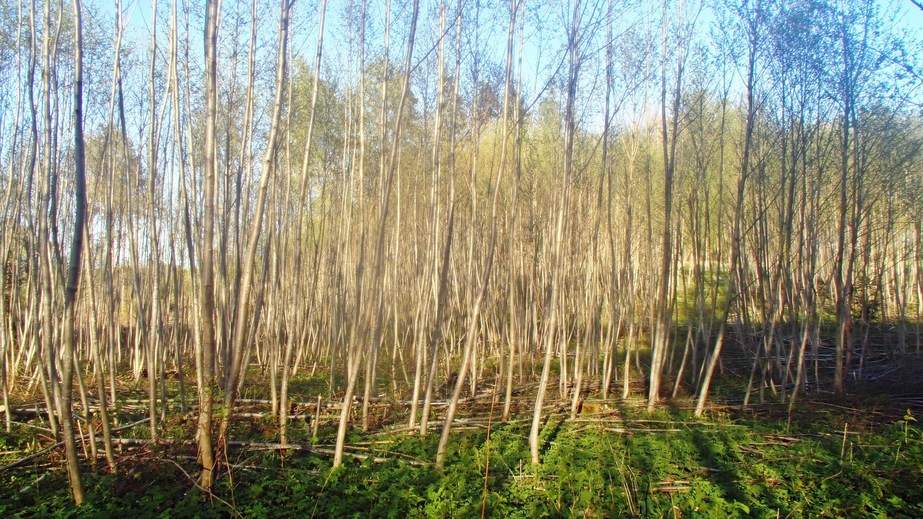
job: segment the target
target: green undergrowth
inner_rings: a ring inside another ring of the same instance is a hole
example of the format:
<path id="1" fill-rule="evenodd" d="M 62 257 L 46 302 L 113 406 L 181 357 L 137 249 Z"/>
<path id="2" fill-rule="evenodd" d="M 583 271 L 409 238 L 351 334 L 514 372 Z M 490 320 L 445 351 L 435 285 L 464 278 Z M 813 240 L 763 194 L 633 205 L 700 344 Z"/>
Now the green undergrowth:
<path id="1" fill-rule="evenodd" d="M 422 438 L 404 433 L 351 434 L 351 452 L 368 458 L 350 457 L 343 467 L 332 471 L 329 455 L 302 450 L 293 452 L 232 450 L 226 456 L 236 468 L 220 473 L 213 497 L 205 497 L 188 478 L 195 477 L 195 462 L 175 452 L 140 450 L 122 452 L 118 475 L 107 475 L 104 469 L 84 471 L 89 504 L 73 509 L 59 458 L 0 473 L 0 517 L 261 517 L 480 517 L 483 510 L 488 517 L 923 517 L 923 429 L 909 411 L 902 420 L 856 421 L 855 414 L 806 412 L 791 419 L 758 412 L 740 416 L 723 413 L 696 420 L 688 411 L 667 409 L 651 414 L 628 408 L 583 415 L 575 422 L 551 415 L 541 430 L 541 465 L 530 464 L 527 420 L 492 425 L 489 437 L 485 427 L 454 432 L 442 474 L 426 463 L 435 458 L 438 432 Z M 4 464 L 31 448 L 22 438 L 26 430 L 0 436 Z M 328 449 L 325 433 L 318 448 Z"/>

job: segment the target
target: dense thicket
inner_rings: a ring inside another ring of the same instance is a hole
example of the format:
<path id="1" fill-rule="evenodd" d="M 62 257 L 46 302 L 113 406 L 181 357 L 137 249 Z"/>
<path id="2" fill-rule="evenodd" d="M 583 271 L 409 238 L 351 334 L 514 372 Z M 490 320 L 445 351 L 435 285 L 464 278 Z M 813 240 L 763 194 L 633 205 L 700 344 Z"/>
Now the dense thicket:
<path id="1" fill-rule="evenodd" d="M 444 423 L 437 462 L 441 467 L 458 398 L 488 386 L 503 395 L 506 420 L 515 387 L 536 383 L 530 454 L 537 464 L 543 403 L 551 383 L 575 414 L 586 394 L 629 397 L 631 378 L 644 374 L 648 406 L 683 393 L 696 397 L 701 415 L 724 351 L 744 355 L 750 370 L 743 400 L 775 398 L 792 406 L 803 391 L 847 391 L 872 351 L 919 352 L 923 336 L 923 139 L 918 42 L 878 1 L 669 1 L 655 7 L 619 0 L 573 1 L 565 3 L 405 0 L 205 2 L 170 1 L 124 6 L 21 0 L 0 6 L 0 196 L 3 210 L 0 231 L 0 376 L 8 429 L 11 395 L 40 388 L 54 434 L 73 438 L 71 394 L 77 388 L 83 410 L 91 397 L 113 471 L 106 402 L 118 400 L 116 377 L 127 374 L 147 385 L 151 438 L 158 439 L 168 376 L 177 376 L 183 407 L 197 405 L 202 487 L 211 485 L 216 449 L 226 442 L 235 401 L 249 374 L 268 382 L 281 443 L 286 443 L 290 379 L 296 371 L 327 372 L 333 397 L 363 403 L 359 418 L 343 405 L 334 464 L 339 464 L 350 423 L 369 428 L 369 401 L 382 395 L 411 400 L 409 425 L 426 435 L 432 419 Z M 451 388 L 447 412 L 431 410 L 435 386 Z M 874 341 L 879 326 L 892 327 L 894 342 Z M 75 499 L 82 500 L 76 463 L 72 464 Z"/>

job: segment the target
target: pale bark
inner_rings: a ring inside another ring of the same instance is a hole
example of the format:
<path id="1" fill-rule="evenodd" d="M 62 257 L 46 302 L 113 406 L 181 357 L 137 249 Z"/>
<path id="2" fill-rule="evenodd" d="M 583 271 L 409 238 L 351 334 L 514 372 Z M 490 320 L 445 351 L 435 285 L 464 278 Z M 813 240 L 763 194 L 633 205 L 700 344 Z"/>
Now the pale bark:
<path id="1" fill-rule="evenodd" d="M 67 281 L 64 294 L 63 355 L 61 399 L 59 406 L 67 464 L 67 471 L 73 497 L 76 505 L 80 506 L 85 499 L 83 485 L 78 460 L 78 454 L 73 426 L 72 396 L 74 371 L 79 368 L 74 365 L 76 342 L 75 322 L 76 314 L 77 293 L 79 285 L 87 200 L 86 187 L 85 148 L 83 128 L 83 44 L 82 9 L 81 0 L 73 0 L 75 64 L 74 73 L 74 144 L 75 176 L 75 210 L 73 235 L 69 257 Z"/>
<path id="2" fill-rule="evenodd" d="M 400 146 L 400 139 L 405 106 L 408 98 L 414 45 L 419 8 L 419 0 L 414 0 L 409 31 L 402 90 L 396 113 L 393 134 L 393 144 L 391 148 L 381 196 L 381 205 L 378 230 L 376 239 L 375 262 L 371 283 L 373 294 L 366 316 L 368 323 L 375 322 L 371 335 L 372 347 L 376 349 L 381 338 L 381 328 L 383 320 L 383 271 L 385 255 L 384 246 L 385 231 L 390 207 L 390 199 Z M 338 428 L 333 465 L 336 467 L 342 464 L 345 441 L 351 405 L 362 357 L 354 358 L 348 372 L 347 390 L 344 399 Z M 356 333 L 354 331 L 348 349 L 355 350 Z"/>
<path id="3" fill-rule="evenodd" d="M 275 83 L 276 87 L 269 134 L 262 164 L 262 169 L 255 212 L 250 228 L 246 254 L 243 259 L 240 292 L 236 297 L 237 305 L 233 341 L 231 345 L 231 363 L 227 371 L 224 402 L 225 410 L 220 428 L 219 441 L 227 441 L 226 433 L 234 403 L 237 397 L 238 386 L 246 374 L 244 369 L 248 362 L 244 355 L 247 348 L 248 327 L 250 323 L 250 300 L 254 277 L 255 261 L 267 198 L 269 183 L 274 171 L 277 151 L 277 143 L 285 82 L 289 21 L 292 4 L 292 0 L 281 0 L 279 24 L 279 37 Z M 258 304 L 254 311 L 258 316 L 260 311 Z M 254 318 L 254 331 L 258 322 Z"/>
<path id="4" fill-rule="evenodd" d="M 558 290 L 563 276 L 562 253 L 564 238 L 565 216 L 569 208 L 570 178 L 572 173 L 574 154 L 575 116 L 575 98 L 581 57 L 578 53 L 578 35 L 581 24 L 581 2 L 577 0 L 574 4 L 568 40 L 568 71 L 567 98 L 565 111 L 564 148 L 564 170 L 561 179 L 561 199 L 558 203 L 554 232 L 550 279 L 545 289 L 548 308 L 543 340 L 544 344 L 544 357 L 542 371 L 533 412 L 529 441 L 532 465 L 540 463 L 539 444 L 539 433 L 546 389 L 549 381 L 551 360 L 555 343 L 559 333 L 558 329 L 561 313 Z M 566 342 L 563 343 L 562 360 L 566 358 Z M 562 374 L 566 372 L 566 368 L 562 365 Z"/>
<path id="5" fill-rule="evenodd" d="M 200 404 L 197 435 L 202 470 L 199 485 L 210 492 L 214 477 L 215 462 L 212 439 L 213 400 L 215 388 L 215 311 L 214 288 L 214 242 L 216 150 L 217 86 L 217 52 L 219 0 L 208 0 L 206 8 L 205 51 L 205 79 L 206 119 L 204 141 L 204 174 L 203 191 L 204 199 L 202 244 L 200 254 L 201 283 L 199 296 L 202 322 L 201 357 L 196 359 L 201 372 L 200 389 Z"/>

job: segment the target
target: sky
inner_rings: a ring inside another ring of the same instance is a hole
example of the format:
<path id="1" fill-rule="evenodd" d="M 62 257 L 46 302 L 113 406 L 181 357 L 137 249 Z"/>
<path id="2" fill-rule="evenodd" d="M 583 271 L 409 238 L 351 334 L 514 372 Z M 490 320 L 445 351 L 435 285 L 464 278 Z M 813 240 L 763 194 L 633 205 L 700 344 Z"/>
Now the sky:
<path id="1" fill-rule="evenodd" d="M 542 91 L 551 75 L 561 64 L 569 9 L 566 1 L 546 0 L 526 0 L 526 24 L 523 46 L 524 91 L 534 98 Z M 355 56 L 355 42 L 348 36 L 354 29 L 346 24 L 344 13 L 345 0 L 328 0 L 324 56 L 324 76 L 345 76 Z M 319 0 L 295 0 L 291 45 L 294 53 L 312 64 L 316 43 Z M 480 9 L 481 27 L 478 37 L 482 52 L 490 56 L 493 62 L 502 63 L 505 52 L 507 19 L 502 13 L 506 0 L 481 0 L 499 7 Z M 122 0 L 126 28 L 125 39 L 137 48 L 149 47 L 153 0 Z M 877 0 L 883 13 L 894 13 L 894 27 L 918 39 L 923 38 L 923 11 L 910 0 Z M 415 62 L 429 50 L 430 60 L 434 54 L 432 47 L 438 28 L 438 1 L 422 0 Z M 391 61 L 402 62 L 410 7 L 409 0 L 392 0 Z M 272 66 L 278 16 L 276 2 L 262 2 L 259 42 L 268 59 L 261 60 L 264 66 Z M 368 55 L 380 54 L 384 13 L 384 1 L 369 0 Z M 222 6 L 224 17 L 241 16 L 241 26 L 238 40 L 242 40 L 241 49 L 245 53 L 249 19 L 249 1 L 224 0 Z M 159 43 L 165 50 L 168 43 L 165 36 L 173 0 L 159 0 L 158 5 L 161 37 Z M 113 20 L 115 16 L 115 0 L 88 0 L 97 6 L 102 17 Z M 646 10 L 653 13 L 654 24 L 658 24 L 661 3 L 637 0 L 632 11 Z M 193 57 L 201 57 L 201 26 L 201 20 L 193 19 L 191 42 L 198 51 Z M 697 31 L 702 35 L 713 20 L 711 10 L 705 9 L 699 17 Z M 638 14 L 623 14 L 616 19 L 615 35 L 619 35 Z M 478 13 L 473 0 L 465 0 L 465 20 L 471 20 Z M 606 0 L 596 2 L 584 1 L 588 9 L 605 9 Z M 589 73 L 598 75 L 602 65 L 602 49 L 597 48 L 596 70 Z M 450 0 L 448 26 L 452 25 L 454 0 Z M 447 44 L 447 56 L 454 43 L 450 28 Z M 669 3 L 674 16 L 680 0 Z M 205 3 L 197 0 L 190 3 L 200 10 Z M 474 40 L 474 35 L 466 28 L 465 40 Z M 597 26 L 596 31 L 601 37 L 606 28 Z M 687 18 L 692 2 L 686 0 Z M 451 58 L 447 57 L 447 67 L 451 66 Z M 233 35 L 221 34 L 225 39 Z"/>
<path id="2" fill-rule="evenodd" d="M 522 45 L 523 88 L 526 105 L 531 106 L 555 87 L 548 82 L 559 70 L 558 83 L 565 75 L 566 30 L 570 15 L 569 2 L 562 0 L 526 0 L 525 26 Z M 486 57 L 480 72 L 482 78 L 491 78 L 500 91 L 507 36 L 507 0 L 464 0 L 465 31 L 462 96 L 470 93 L 471 57 L 476 40 L 479 52 Z M 322 77 L 339 82 L 341 88 L 356 76 L 356 29 L 346 16 L 347 0 L 328 0 Z M 134 103 L 144 105 L 146 101 L 147 50 L 150 46 L 153 0 L 122 0 L 123 20 L 126 27 L 123 46 L 135 48 L 134 61 L 130 66 L 134 88 L 127 88 Z M 438 0 L 422 0 L 414 64 L 424 68 L 414 76 L 414 93 L 421 99 L 423 85 L 435 85 L 434 45 L 438 34 Z M 582 92 L 604 92 L 604 48 L 601 44 L 605 31 L 604 16 L 607 0 L 583 0 L 587 19 L 595 9 L 597 24 L 590 29 L 597 37 L 586 49 L 579 88 Z M 279 9 L 275 0 L 259 0 L 258 62 L 262 102 L 271 94 Z M 654 39 L 649 44 L 659 53 L 661 3 L 641 0 L 613 0 L 632 5 L 617 11 L 613 28 L 615 45 L 622 46 L 630 39 L 626 31 L 644 18 Z M 295 0 L 291 36 L 292 53 L 308 63 L 313 63 L 317 37 L 319 0 Z M 244 80 L 250 17 L 249 1 L 222 0 L 223 31 L 220 37 L 225 42 L 238 41 L 239 79 Z M 923 11 L 910 0 L 877 0 L 882 13 L 894 13 L 894 27 L 918 40 L 923 39 Z M 411 1 L 392 0 L 390 61 L 395 64 L 403 62 Z M 382 54 L 384 0 L 368 0 L 367 56 L 373 57 Z M 194 75 L 202 60 L 202 13 L 204 4 L 201 0 L 178 0 L 198 11 L 191 19 L 190 38 Z M 586 126 L 598 130 L 603 124 L 603 95 L 585 95 L 578 109 Z M 627 120 L 653 115 L 658 109 L 658 77 L 653 80 L 648 103 L 622 104 L 620 114 Z M 88 8 L 96 13 L 98 24 L 106 30 L 112 31 L 116 13 L 116 0 L 83 0 Z M 158 44 L 162 59 L 168 48 L 169 17 L 174 0 L 158 0 Z M 451 73 L 454 40 L 453 19 L 455 0 L 449 0 L 445 57 L 447 73 Z M 688 21 L 696 4 L 711 0 L 669 0 L 670 16 L 676 18 L 680 4 Z M 714 20 L 713 12 L 705 7 L 697 18 L 696 34 L 706 38 Z M 219 56 L 221 72 L 228 73 L 230 56 Z M 659 59 L 655 58 L 651 74 L 658 75 Z M 470 23 L 476 16 L 480 18 L 477 33 Z M 917 62 L 917 75 L 923 78 L 923 65 Z M 923 93 L 917 92 L 917 104 L 923 107 Z M 616 78 L 617 89 L 625 85 L 625 79 Z M 237 21 L 237 34 L 227 27 Z M 95 112 L 98 117 L 106 108 L 97 106 Z M 100 67 L 101 76 L 107 78 L 109 71 Z M 687 48 L 686 55 L 694 58 L 694 52 Z M 830 0 L 850 3 L 855 0 Z M 520 48 L 517 33 L 516 52 Z"/>

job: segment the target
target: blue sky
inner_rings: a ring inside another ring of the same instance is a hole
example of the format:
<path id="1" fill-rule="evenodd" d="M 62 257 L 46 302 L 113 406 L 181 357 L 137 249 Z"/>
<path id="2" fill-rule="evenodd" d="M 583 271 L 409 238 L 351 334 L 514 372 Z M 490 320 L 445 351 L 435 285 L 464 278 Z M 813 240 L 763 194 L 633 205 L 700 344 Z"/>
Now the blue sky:
<path id="1" fill-rule="evenodd" d="M 526 25 L 523 46 L 524 91 L 532 102 L 561 63 L 565 40 L 564 30 L 569 16 L 568 2 L 549 0 L 527 0 Z M 344 14 L 347 3 L 343 0 L 328 0 L 324 58 L 324 76 L 346 78 L 355 67 L 356 52 Z M 481 50 L 497 68 L 504 61 L 507 21 L 505 0 L 481 0 L 479 44 Z M 320 0 L 296 0 L 291 42 L 293 53 L 312 63 L 317 37 L 317 12 Z M 123 9 L 127 23 L 126 40 L 139 50 L 149 47 L 152 0 L 123 0 Z M 883 13 L 894 13 L 894 26 L 918 39 L 923 37 L 923 12 L 909 0 L 878 0 Z M 260 66 L 271 70 L 274 54 L 278 8 L 275 1 L 261 2 L 259 38 L 261 53 Z M 415 62 L 433 47 L 438 30 L 438 0 L 422 0 Z M 402 62 L 410 7 L 410 0 L 392 0 L 391 61 Z M 385 0 L 369 0 L 368 56 L 380 54 Z M 659 37 L 660 2 L 641 2 L 617 19 L 614 33 L 621 34 L 642 9 L 649 12 L 654 36 Z M 226 21 L 236 13 L 243 23 L 239 39 L 247 40 L 249 28 L 249 1 L 223 0 L 223 10 Z M 168 43 L 165 33 L 173 0 L 160 0 L 158 4 L 160 43 L 164 53 Z M 596 45 L 596 59 L 584 64 L 583 77 L 594 79 L 594 91 L 602 89 L 598 83 L 602 68 L 602 51 Z M 201 19 L 193 18 L 190 41 L 198 52 L 193 52 L 193 59 L 201 60 Z M 115 0 L 89 0 L 97 5 L 104 16 L 111 20 L 115 17 Z M 698 20 L 697 32 L 704 36 L 713 19 L 710 9 L 704 9 Z M 464 0 L 466 22 L 475 17 L 474 0 Z M 446 44 L 446 68 L 451 68 L 451 53 L 454 37 L 451 33 Z M 588 9 L 605 7 L 606 0 L 583 3 Z M 449 0 L 447 25 L 451 26 L 455 1 Z M 202 9 L 202 0 L 181 0 Z M 472 42 L 476 36 L 467 28 L 465 39 Z M 601 111 L 601 107 L 584 106 L 585 111 Z M 686 16 L 694 3 L 686 0 Z M 246 53 L 246 40 L 239 44 L 242 52 Z M 669 4 L 675 16 L 677 1 Z M 601 37 L 606 29 L 598 26 L 597 34 Z M 470 71 L 470 58 L 462 67 Z M 426 70 L 423 75 L 434 76 L 433 70 Z M 659 52 L 660 41 L 652 43 Z M 471 52 L 469 43 L 465 51 L 469 57 Z M 231 36 L 225 30 L 224 41 Z M 241 56 L 241 68 L 246 59 Z"/>

